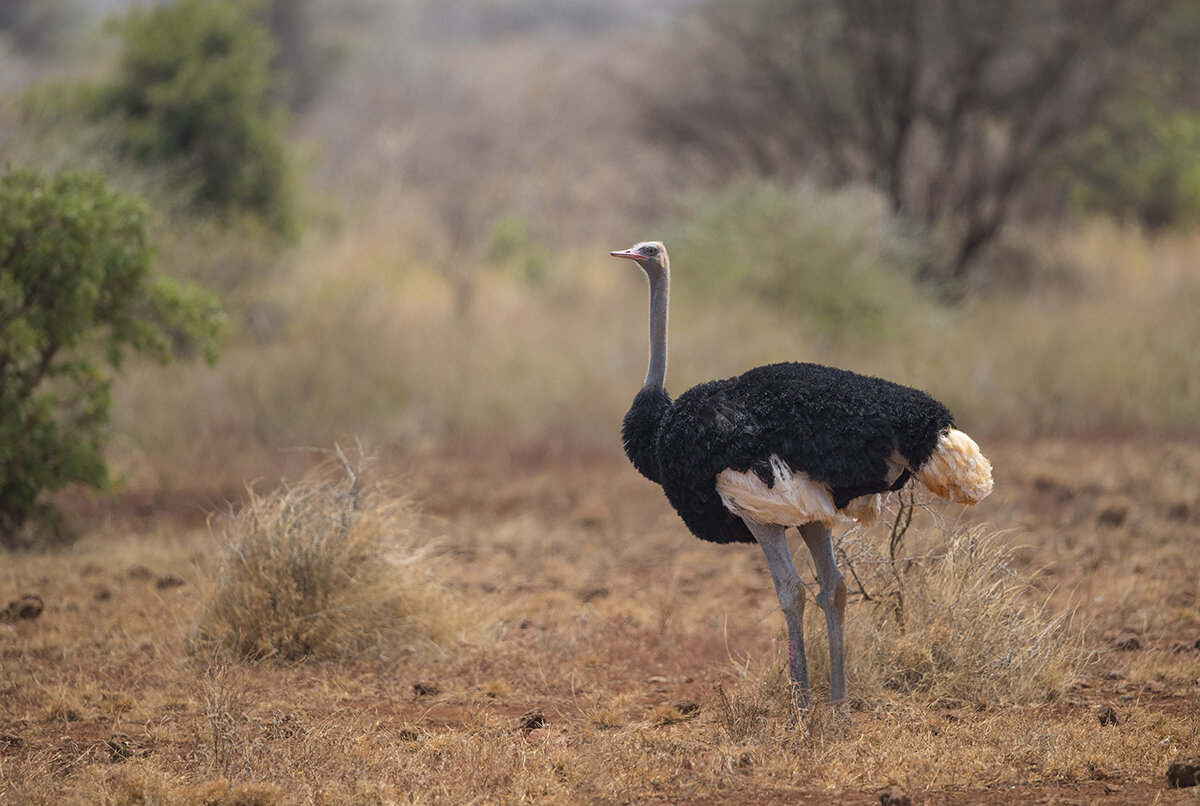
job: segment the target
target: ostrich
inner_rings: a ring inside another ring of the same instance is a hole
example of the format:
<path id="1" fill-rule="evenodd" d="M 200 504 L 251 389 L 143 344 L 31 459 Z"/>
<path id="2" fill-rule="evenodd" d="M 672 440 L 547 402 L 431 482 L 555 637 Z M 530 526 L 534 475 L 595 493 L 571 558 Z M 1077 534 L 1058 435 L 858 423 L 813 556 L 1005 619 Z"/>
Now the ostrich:
<path id="1" fill-rule="evenodd" d="M 662 242 L 648 241 L 610 255 L 635 261 L 648 276 L 650 349 L 647 376 L 623 421 L 622 436 L 626 454 L 639 473 L 661 486 L 674 509 L 695 537 L 716 543 L 757 542 L 762 549 L 786 623 L 792 696 L 799 707 L 808 707 L 810 692 L 803 638 L 804 591 L 786 543 L 785 529 L 796 526 L 813 559 L 820 590 L 815 600 L 826 616 L 830 658 L 830 700 L 844 709 L 846 694 L 844 631 L 846 585 L 836 563 L 831 528 L 835 523 L 868 522 L 881 511 L 881 494 L 900 488 L 914 477 L 937 496 L 973 505 L 992 491 L 991 465 L 971 438 L 955 428 L 949 409 L 923 392 L 880 379 L 809 363 L 780 363 L 758 367 L 736 377 L 699 384 L 672 401 L 665 388 L 670 260 Z"/>

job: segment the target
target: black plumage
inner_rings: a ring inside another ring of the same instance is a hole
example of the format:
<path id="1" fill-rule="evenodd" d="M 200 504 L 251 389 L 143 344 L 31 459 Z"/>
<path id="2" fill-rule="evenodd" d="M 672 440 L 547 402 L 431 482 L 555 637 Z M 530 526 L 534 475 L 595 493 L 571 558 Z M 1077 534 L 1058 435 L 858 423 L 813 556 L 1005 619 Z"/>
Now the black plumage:
<path id="1" fill-rule="evenodd" d="M 716 478 L 724 470 L 753 471 L 770 487 L 774 481 L 769 457 L 778 456 L 794 471 L 804 471 L 812 480 L 829 486 L 838 509 L 855 497 L 901 488 L 911 476 L 907 468 L 889 484 L 889 458 L 898 452 L 912 468 L 920 467 L 934 451 L 940 435 L 954 424 L 949 409 L 923 392 L 888 381 L 830 367 L 806 363 L 783 363 L 758 367 L 736 377 L 704 383 L 690 389 L 672 403 L 662 387 L 648 387 L 639 392 L 622 425 L 626 453 L 640 473 L 663 486 L 665 495 L 690 530 L 699 538 L 718 543 L 756 541 L 741 518 L 725 508 L 716 489 Z"/>

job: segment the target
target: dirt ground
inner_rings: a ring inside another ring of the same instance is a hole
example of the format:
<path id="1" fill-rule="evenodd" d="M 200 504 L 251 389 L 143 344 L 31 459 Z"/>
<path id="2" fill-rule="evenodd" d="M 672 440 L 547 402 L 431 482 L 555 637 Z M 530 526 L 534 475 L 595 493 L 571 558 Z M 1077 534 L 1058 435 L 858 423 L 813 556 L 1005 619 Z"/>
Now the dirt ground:
<path id="1" fill-rule="evenodd" d="M 28 593 L 45 603 L 35 618 L 10 612 L 0 624 L 0 802 L 5 803 L 673 803 L 887 803 L 886 791 L 922 804 L 1027 803 L 1088 804 L 1199 803 L 1200 788 L 1169 788 L 1167 766 L 1200 754 L 1200 442 L 1157 438 L 984 444 L 996 468 L 996 493 L 971 512 L 942 515 L 1002 530 L 1021 572 L 1032 576 L 1047 616 L 1067 612 L 1089 659 L 1061 696 L 1040 704 L 945 702 L 853 689 L 848 724 L 821 707 L 797 723 L 764 706 L 759 725 L 737 733 L 736 712 L 756 704 L 782 666 L 782 623 L 761 557 L 753 546 L 711 546 L 688 536 L 656 489 L 613 453 L 582 454 L 553 444 L 494 452 L 476 447 L 388 458 L 385 470 L 421 514 L 418 528 L 438 548 L 440 575 L 462 601 L 491 619 L 489 637 L 453 647 L 340 660 L 235 662 L 198 656 L 187 644 L 197 605 L 211 582 L 222 530 L 204 525 L 214 494 L 120 495 L 113 501 L 74 501 L 71 515 L 87 529 L 78 545 L 50 554 L 9 555 L 0 571 L 0 607 Z"/>

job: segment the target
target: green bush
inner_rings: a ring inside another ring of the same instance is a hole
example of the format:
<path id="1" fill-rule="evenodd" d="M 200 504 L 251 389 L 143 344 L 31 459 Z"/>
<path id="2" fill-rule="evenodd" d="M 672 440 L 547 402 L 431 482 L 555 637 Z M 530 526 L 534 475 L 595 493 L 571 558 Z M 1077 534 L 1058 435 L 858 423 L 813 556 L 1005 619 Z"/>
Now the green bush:
<path id="1" fill-rule="evenodd" d="M 529 285 L 538 285 L 545 281 L 549 272 L 550 257 L 547 250 L 530 232 L 526 219 L 518 213 L 508 213 L 499 217 L 492 226 L 487 249 L 487 259 L 492 266 L 510 271 Z"/>
<path id="2" fill-rule="evenodd" d="M 930 314 L 932 306 L 914 283 L 920 252 L 877 196 L 862 190 L 827 191 L 809 184 L 786 187 L 760 182 L 742 182 L 716 195 L 701 196 L 688 206 L 686 224 L 671 239 L 672 268 L 684 279 L 675 286 L 717 301 L 748 294 L 771 306 L 793 312 L 815 332 L 836 337 L 857 336 L 872 338 L 891 334 L 915 317 Z"/>
<path id="3" fill-rule="evenodd" d="M 50 178 L 18 170 L 0 176 L 0 543 L 14 542 L 18 529 L 32 517 L 53 515 L 41 494 L 75 483 L 100 490 L 108 486 L 108 474 L 101 450 L 111 405 L 110 380 L 103 367 L 118 368 L 129 350 L 149 355 L 165 363 L 174 356 L 199 350 L 215 361 L 215 339 L 223 319 L 216 299 L 197 288 L 182 286 L 151 273 L 152 251 L 146 236 L 146 209 L 140 201 L 109 190 L 96 175 L 66 174 Z"/>
<path id="4" fill-rule="evenodd" d="M 1085 214 L 1102 213 L 1121 219 L 1132 219 L 1152 229 L 1200 225 L 1200 113 L 1184 108 L 1163 109 L 1146 99 L 1138 99 L 1125 105 L 1120 112 L 1118 125 L 1096 126 L 1078 143 L 1074 161 L 1080 164 L 1072 195 L 1076 208 Z"/>
<path id="5" fill-rule="evenodd" d="M 280 131 L 282 112 L 272 97 L 271 61 L 274 51 L 269 33 L 254 15 L 255 5 L 226 0 L 182 0 L 174 4 L 135 10 L 119 25 L 124 40 L 116 78 L 97 98 L 102 114 L 116 113 L 122 120 L 121 148 L 127 154 L 147 164 L 167 164 L 180 171 L 183 181 L 191 185 L 195 206 L 220 213 L 246 210 L 259 216 L 275 230 L 289 236 L 296 232 L 292 170 Z"/>

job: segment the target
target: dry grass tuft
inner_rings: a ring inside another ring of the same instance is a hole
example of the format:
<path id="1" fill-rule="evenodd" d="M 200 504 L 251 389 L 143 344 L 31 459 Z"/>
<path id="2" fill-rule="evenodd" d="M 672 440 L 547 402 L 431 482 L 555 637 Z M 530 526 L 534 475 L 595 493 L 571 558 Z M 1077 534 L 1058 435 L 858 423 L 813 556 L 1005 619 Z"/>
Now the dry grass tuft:
<path id="1" fill-rule="evenodd" d="M 718 684 L 715 689 L 716 699 L 716 722 L 718 736 L 733 745 L 748 740 L 765 740 L 774 735 L 780 726 L 795 724 L 797 713 L 790 696 L 790 684 L 784 667 L 773 663 L 757 679 L 751 680 L 727 693 L 722 685 Z"/>
<path id="2" fill-rule="evenodd" d="M 934 528 L 924 535 L 909 536 L 919 544 L 906 557 L 902 546 L 894 557 L 886 556 L 887 541 L 850 539 L 844 543 L 866 596 L 847 621 L 852 691 L 865 698 L 885 698 L 892 694 L 921 697 L 933 705 L 1023 705 L 1055 700 L 1083 673 L 1087 654 L 1066 613 L 1047 614 L 1043 595 L 1037 595 L 1031 578 L 1016 569 L 1013 550 L 1002 533 L 979 526 L 967 529 Z M 824 673 L 827 663 L 818 652 L 809 663 Z"/>
<path id="3" fill-rule="evenodd" d="M 199 703 L 208 726 L 207 736 L 210 767 L 227 777 L 250 765 L 249 726 L 247 715 L 253 700 L 249 688 L 244 667 L 224 657 L 208 658 L 195 684 L 193 698 Z"/>
<path id="4" fill-rule="evenodd" d="M 194 784 L 171 785 L 158 776 L 138 770 L 121 770 L 99 783 L 105 787 L 110 797 L 103 802 L 118 806 L 143 806 L 147 804 L 176 804 L 180 806 L 270 806 L 285 802 L 283 790 L 277 785 L 267 783 L 233 782 L 221 779 L 209 780 Z"/>
<path id="5" fill-rule="evenodd" d="M 263 496 L 252 491 L 249 501 L 229 523 L 230 543 L 218 569 L 213 592 L 196 625 L 192 649 L 221 649 L 243 658 L 278 657 L 291 660 L 313 656 L 341 658 L 372 652 L 384 653 L 448 643 L 477 631 L 481 616 L 454 599 L 432 573 L 430 545 L 416 546 L 411 536 L 413 517 L 402 503 L 362 480 L 362 467 L 354 468 L 339 449 L 336 460 L 327 462 L 296 485 L 284 485 Z"/>

